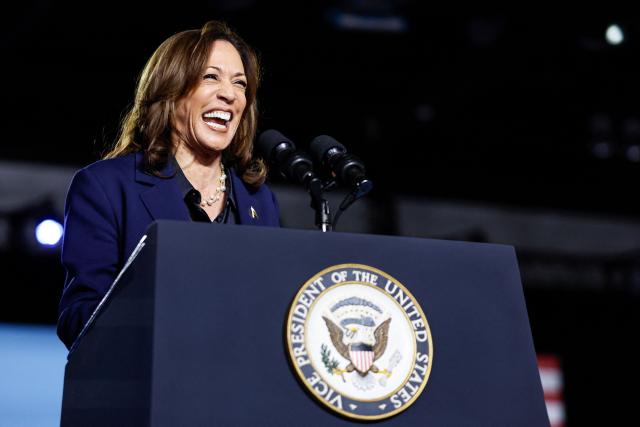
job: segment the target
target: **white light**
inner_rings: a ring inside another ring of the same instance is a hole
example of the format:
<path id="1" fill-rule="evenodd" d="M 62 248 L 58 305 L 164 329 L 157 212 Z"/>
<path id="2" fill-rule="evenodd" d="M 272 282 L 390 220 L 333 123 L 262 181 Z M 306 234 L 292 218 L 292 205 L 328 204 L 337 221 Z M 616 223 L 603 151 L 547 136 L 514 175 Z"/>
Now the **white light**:
<path id="1" fill-rule="evenodd" d="M 37 241 L 42 245 L 53 246 L 57 244 L 60 240 L 62 236 L 63 232 L 63 228 L 61 224 L 53 220 L 48 219 L 43 221 L 36 226 L 35 232 Z"/>
<path id="2" fill-rule="evenodd" d="M 618 25 L 612 24 L 607 28 L 605 37 L 608 43 L 614 45 L 618 45 L 624 41 L 624 35 L 622 29 Z"/>

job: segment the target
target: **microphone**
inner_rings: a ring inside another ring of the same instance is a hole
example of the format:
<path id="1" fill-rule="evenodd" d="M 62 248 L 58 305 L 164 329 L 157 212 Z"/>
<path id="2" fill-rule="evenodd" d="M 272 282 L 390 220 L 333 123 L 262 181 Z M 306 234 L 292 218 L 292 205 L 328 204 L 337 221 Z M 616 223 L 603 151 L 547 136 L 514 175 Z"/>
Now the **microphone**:
<path id="1" fill-rule="evenodd" d="M 322 184 L 313 171 L 313 163 L 308 154 L 296 149 L 294 143 L 281 133 L 275 130 L 271 129 L 261 134 L 256 145 L 258 151 L 264 160 L 277 166 L 281 173 L 290 180 L 302 184 L 310 191 L 319 191 Z"/>
<path id="2" fill-rule="evenodd" d="M 353 189 L 357 189 L 359 193 L 365 194 L 372 190 L 373 184 L 370 180 L 366 178 L 366 173 L 364 165 L 360 159 L 348 153 L 345 147 L 332 137 L 326 135 L 322 135 L 315 138 L 310 145 L 310 151 L 314 159 L 319 164 L 326 168 L 335 177 L 338 182 Z"/>

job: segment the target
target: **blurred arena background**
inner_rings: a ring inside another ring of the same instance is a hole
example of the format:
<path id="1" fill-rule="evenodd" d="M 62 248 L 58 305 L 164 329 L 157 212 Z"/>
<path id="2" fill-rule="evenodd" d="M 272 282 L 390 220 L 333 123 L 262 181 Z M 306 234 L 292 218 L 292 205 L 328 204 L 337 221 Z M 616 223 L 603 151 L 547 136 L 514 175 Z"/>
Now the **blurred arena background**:
<path id="1" fill-rule="evenodd" d="M 31 0 L 6 15 L 0 43 L 3 59 L 4 140 L 0 149 L 0 426 L 57 425 L 66 351 L 55 335 L 56 309 L 63 281 L 59 245 L 65 193 L 75 169 L 97 160 L 116 135 L 118 123 L 132 99 L 136 79 L 148 56 L 168 36 L 186 29 L 197 28 L 210 19 L 226 19 L 260 54 L 263 67 L 260 129 L 277 128 L 304 149 L 316 135 L 330 134 L 363 160 L 375 185 L 373 193 L 344 213 L 337 231 L 499 243 L 515 245 L 552 426 L 600 425 L 636 418 L 633 404 L 639 354 L 633 343 L 640 321 L 640 204 L 636 202 L 640 172 L 640 60 L 640 15 L 606 6 L 561 13 L 549 8 L 496 13 L 479 9 L 439 12 L 429 3 L 416 1 L 352 0 L 282 5 L 257 0 L 184 2 L 171 7 L 102 3 L 74 6 Z M 313 228 L 314 216 L 305 193 L 274 174 L 270 180 L 281 205 L 284 227 Z M 335 208 L 341 194 L 331 197 Z"/>

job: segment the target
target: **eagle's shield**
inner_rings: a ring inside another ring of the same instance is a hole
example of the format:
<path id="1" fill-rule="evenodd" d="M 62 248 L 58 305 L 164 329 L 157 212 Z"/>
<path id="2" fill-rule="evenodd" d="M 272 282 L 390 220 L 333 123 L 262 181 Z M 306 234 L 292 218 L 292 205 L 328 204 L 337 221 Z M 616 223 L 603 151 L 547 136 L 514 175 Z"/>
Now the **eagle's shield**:
<path id="1" fill-rule="evenodd" d="M 372 346 L 364 344 L 352 344 L 349 349 L 349 353 L 350 359 L 358 371 L 364 374 L 368 372 L 373 363 L 375 354 L 374 353 Z"/>

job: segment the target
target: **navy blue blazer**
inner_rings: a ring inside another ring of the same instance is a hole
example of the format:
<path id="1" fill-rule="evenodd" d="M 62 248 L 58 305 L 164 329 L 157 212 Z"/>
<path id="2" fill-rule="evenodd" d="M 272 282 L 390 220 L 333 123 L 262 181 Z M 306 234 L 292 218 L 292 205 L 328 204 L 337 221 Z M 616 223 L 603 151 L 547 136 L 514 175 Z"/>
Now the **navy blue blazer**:
<path id="1" fill-rule="evenodd" d="M 68 191 L 65 208 L 65 222 L 62 249 L 62 263 L 66 271 L 66 279 L 59 309 L 57 334 L 69 349 L 109 288 L 151 222 L 162 219 L 169 219 L 190 221 L 190 214 L 175 178 L 160 178 L 145 172 L 142 168 L 143 154 L 138 153 L 96 162 L 78 171 L 74 176 Z M 276 199 L 267 186 L 263 185 L 256 189 L 246 185 L 231 168 L 229 172 L 241 224 L 248 225 L 279 226 L 279 214 Z M 160 173 L 164 176 L 173 176 L 173 161 Z M 250 213 L 253 208 L 258 216 Z"/>

